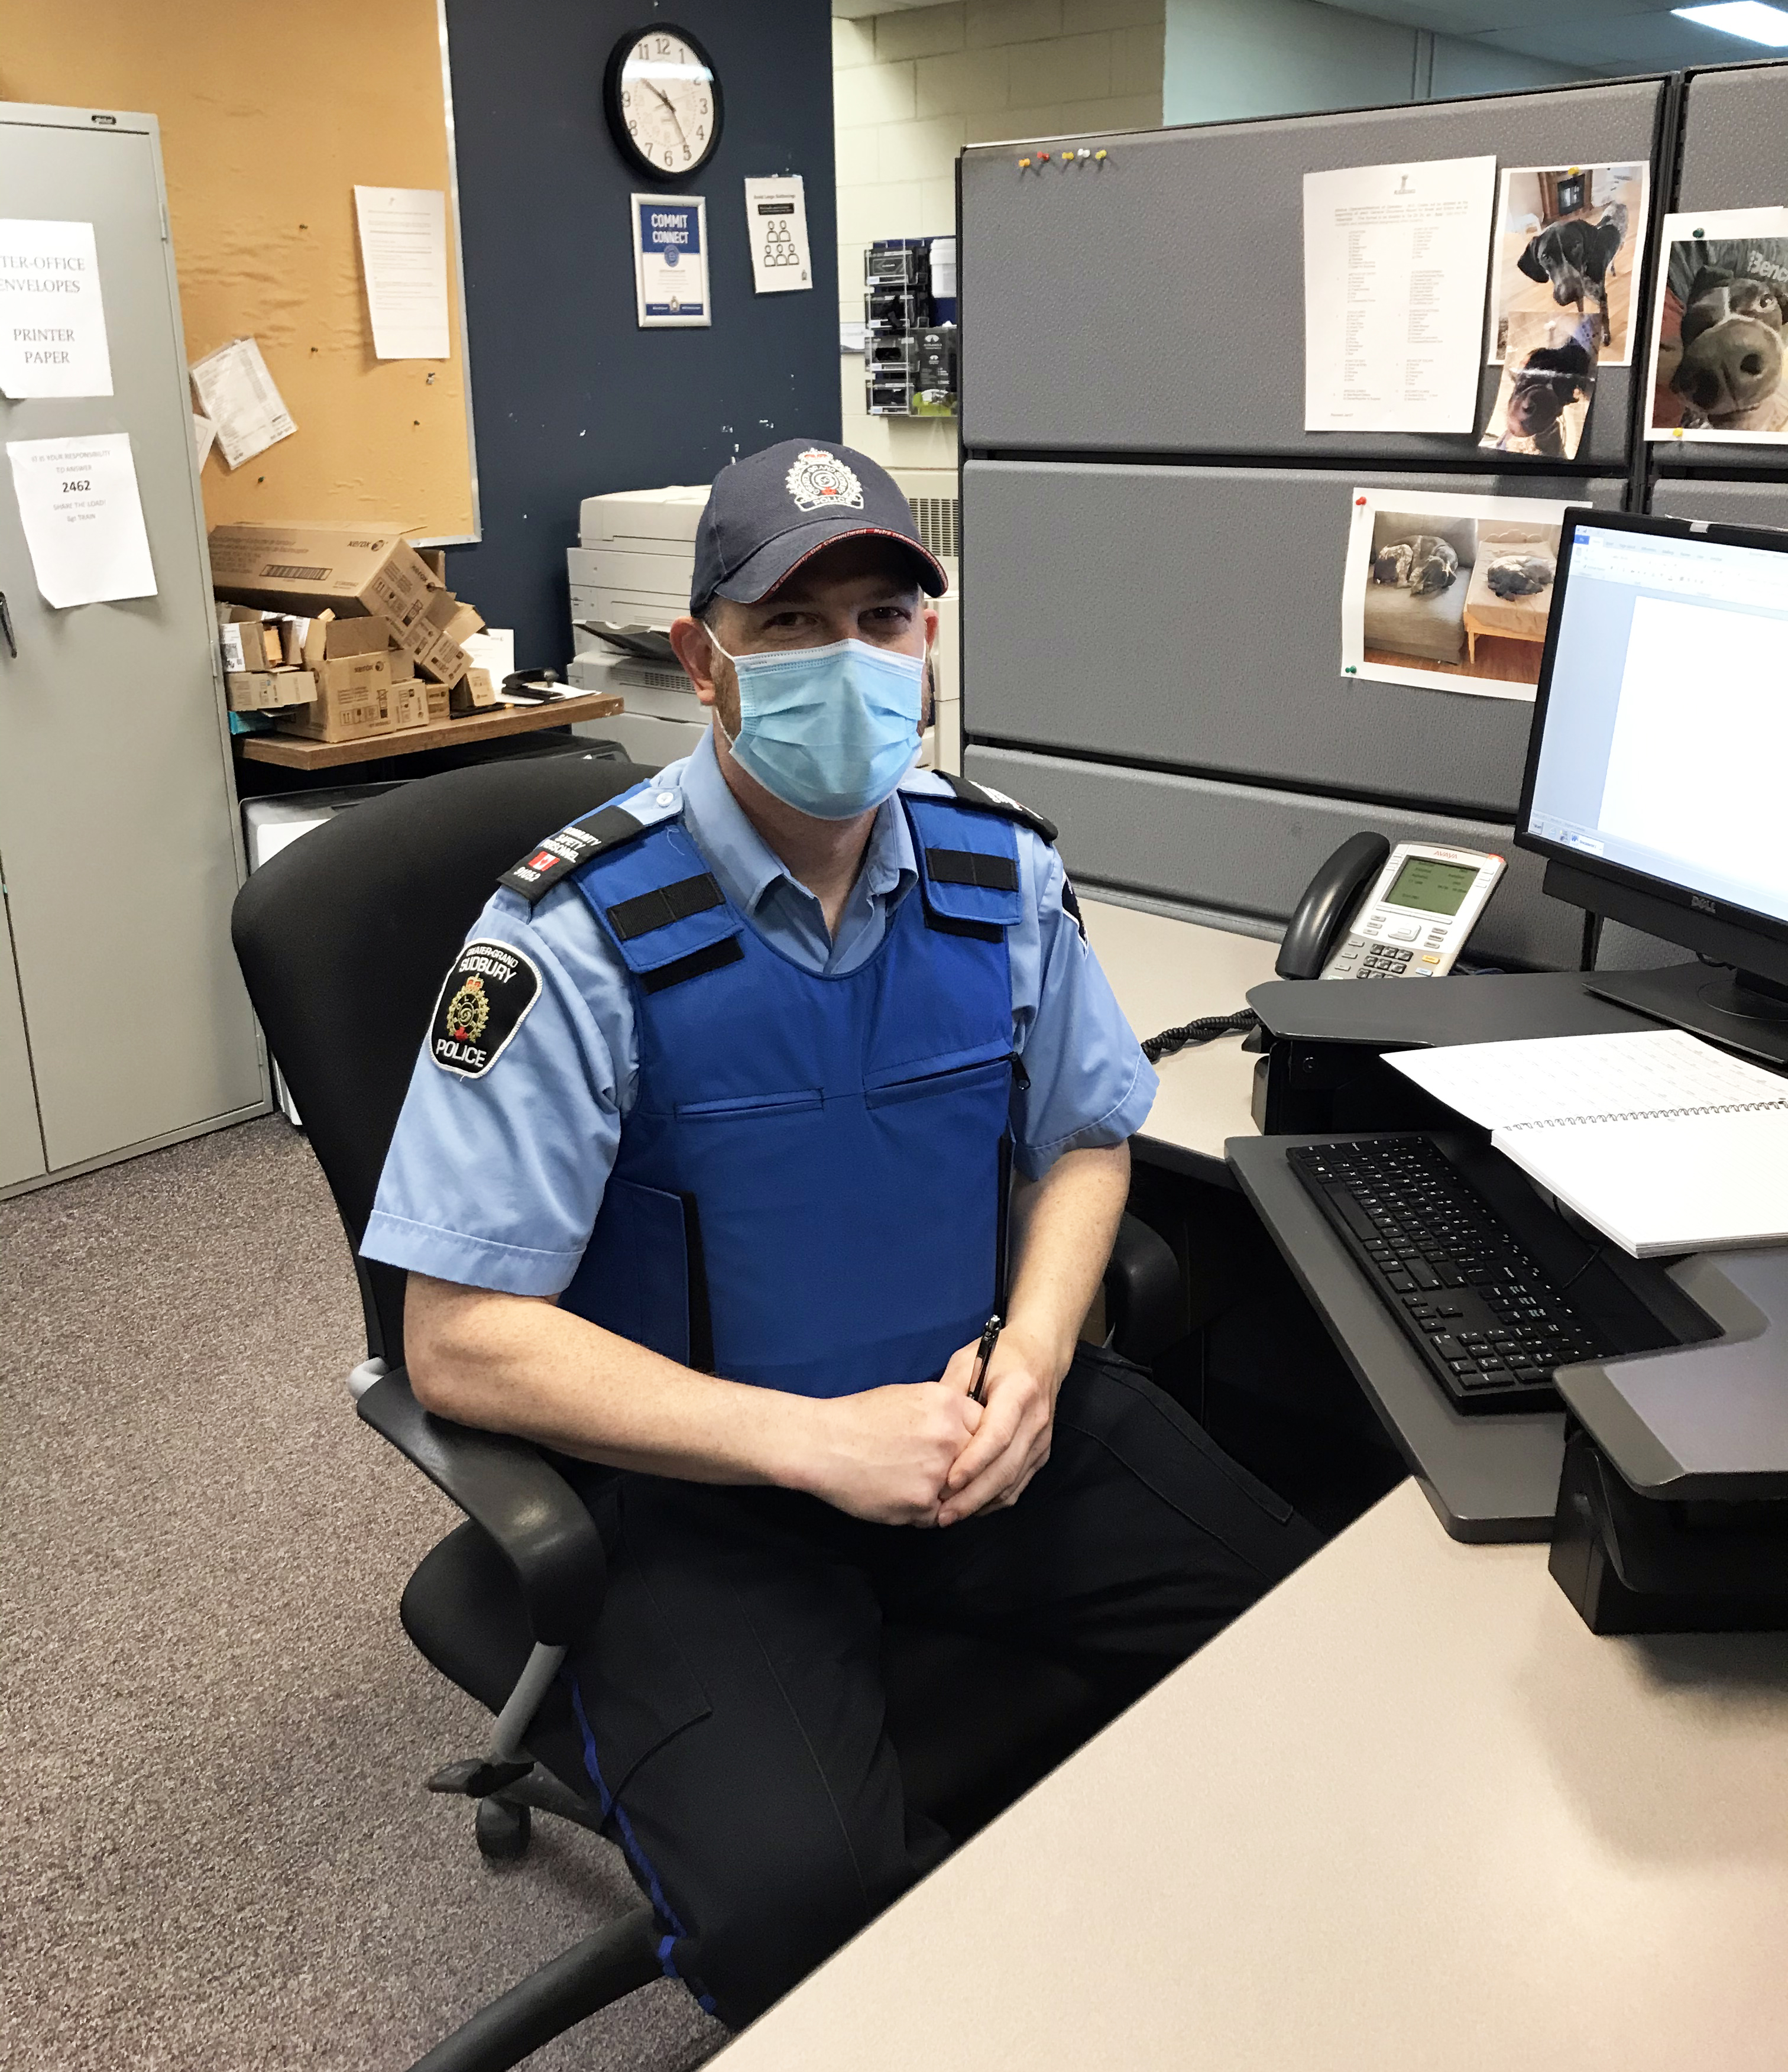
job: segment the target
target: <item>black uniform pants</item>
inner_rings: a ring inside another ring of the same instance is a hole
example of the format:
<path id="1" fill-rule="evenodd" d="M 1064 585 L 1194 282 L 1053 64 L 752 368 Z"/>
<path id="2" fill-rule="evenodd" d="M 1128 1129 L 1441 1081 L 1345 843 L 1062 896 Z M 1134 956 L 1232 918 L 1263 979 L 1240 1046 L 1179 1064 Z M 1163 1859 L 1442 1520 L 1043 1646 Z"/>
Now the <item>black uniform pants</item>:
<path id="1" fill-rule="evenodd" d="M 898 1761 L 886 1731 L 879 1654 L 883 1618 L 1001 1639 L 1144 1684 L 1182 1660 L 1314 1550 L 1317 1536 L 1293 1511 L 1223 1454 L 1190 1417 L 1135 1369 L 1108 1354 L 1083 1350 L 1061 1389 L 1050 1458 L 1017 1504 L 939 1531 L 869 1525 L 795 1493 L 619 1475 L 588 1492 L 611 1557 L 608 1596 L 591 1636 L 568 1660 L 560 1693 L 529 1742 L 555 1768 L 578 1761 L 609 1811 L 609 1826 L 659 1914 L 664 1961 L 730 2025 L 742 2025 L 792 1985 L 948 1852 L 950 1838 L 904 1803 Z"/>

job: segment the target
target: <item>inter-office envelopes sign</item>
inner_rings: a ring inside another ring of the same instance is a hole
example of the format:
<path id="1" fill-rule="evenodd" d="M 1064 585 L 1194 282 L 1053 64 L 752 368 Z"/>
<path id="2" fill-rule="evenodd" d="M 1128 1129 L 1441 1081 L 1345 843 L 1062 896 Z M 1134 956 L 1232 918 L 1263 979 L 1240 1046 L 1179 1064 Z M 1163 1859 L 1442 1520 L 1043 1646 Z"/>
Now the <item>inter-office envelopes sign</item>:
<path id="1" fill-rule="evenodd" d="M 702 197 L 635 194 L 631 195 L 638 319 L 640 327 L 705 327 L 711 323 L 705 232 L 705 205 Z"/>
<path id="2" fill-rule="evenodd" d="M 112 397 L 113 390 L 93 228 L 90 222 L 0 218 L 0 390 L 10 398 L 42 397 Z"/>

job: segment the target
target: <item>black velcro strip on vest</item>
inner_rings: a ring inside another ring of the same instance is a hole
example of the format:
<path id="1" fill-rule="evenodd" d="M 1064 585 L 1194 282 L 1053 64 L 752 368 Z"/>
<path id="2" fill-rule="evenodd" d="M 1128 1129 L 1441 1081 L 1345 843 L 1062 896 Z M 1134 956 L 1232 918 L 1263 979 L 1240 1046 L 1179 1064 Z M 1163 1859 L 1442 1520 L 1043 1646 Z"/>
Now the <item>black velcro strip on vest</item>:
<path id="1" fill-rule="evenodd" d="M 629 941 L 722 904 L 722 894 L 712 875 L 702 873 L 606 907 L 605 914 L 618 939 Z"/>
<path id="2" fill-rule="evenodd" d="M 925 927 L 935 931 L 989 942 L 1000 942 L 1006 931 L 999 923 L 947 916 L 938 912 L 927 905 L 923 915 Z"/>
<path id="3" fill-rule="evenodd" d="M 931 878 L 938 883 L 966 886 L 996 891 L 1015 891 L 1018 883 L 1016 862 L 1012 858 L 967 850 L 929 848 L 925 851 L 927 868 Z"/>
<path id="4" fill-rule="evenodd" d="M 498 883 L 522 896 L 530 904 L 536 903 L 552 887 L 589 858 L 631 841 L 645 831 L 646 824 L 621 807 L 611 806 L 602 808 L 551 837 L 500 877 Z"/>
<path id="5" fill-rule="evenodd" d="M 712 1374 L 715 1369 L 711 1311 L 697 1198 L 686 1191 L 680 1198 L 684 1211 L 688 1309 L 688 1364 L 697 1371 Z"/>
<path id="6" fill-rule="evenodd" d="M 639 974 L 639 982 L 645 993 L 652 994 L 743 960 L 743 951 L 736 935 L 730 935 L 654 970 Z"/>

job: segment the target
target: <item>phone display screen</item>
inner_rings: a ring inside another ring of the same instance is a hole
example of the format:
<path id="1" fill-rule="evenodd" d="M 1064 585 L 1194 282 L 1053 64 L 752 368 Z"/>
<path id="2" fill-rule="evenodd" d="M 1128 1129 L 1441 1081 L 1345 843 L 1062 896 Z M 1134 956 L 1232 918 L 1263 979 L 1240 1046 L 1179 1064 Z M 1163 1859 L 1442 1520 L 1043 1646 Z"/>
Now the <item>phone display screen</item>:
<path id="1" fill-rule="evenodd" d="M 1456 915 L 1478 874 L 1477 867 L 1413 856 L 1407 860 L 1383 899 L 1387 905 L 1441 915 Z"/>

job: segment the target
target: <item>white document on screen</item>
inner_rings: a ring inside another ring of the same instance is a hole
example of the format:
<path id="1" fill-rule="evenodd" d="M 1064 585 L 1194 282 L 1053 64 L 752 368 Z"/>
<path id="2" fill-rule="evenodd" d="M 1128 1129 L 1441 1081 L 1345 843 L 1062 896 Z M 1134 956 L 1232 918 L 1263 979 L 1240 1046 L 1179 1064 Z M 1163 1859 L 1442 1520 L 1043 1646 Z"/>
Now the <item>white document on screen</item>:
<path id="1" fill-rule="evenodd" d="M 158 591 L 129 436 L 121 433 L 87 437 L 8 442 L 6 449 L 22 524 L 39 590 L 49 605 L 59 608 L 155 595 Z"/>
<path id="2" fill-rule="evenodd" d="M 1780 688 L 1786 623 L 1782 618 L 1642 595 L 1634 600 L 1631 631 L 1606 767 L 1597 830 L 1679 861 L 1686 882 L 1704 883 L 1712 860 L 1726 884 L 1749 887 L 1746 904 L 1775 894 L 1770 911 L 1788 912 L 1788 849 L 1782 839 L 1782 779 L 1788 766 L 1788 702 Z"/>
<path id="3" fill-rule="evenodd" d="M 380 360 L 450 357 L 445 191 L 356 186 L 354 191 L 362 261 L 376 356 Z"/>
<path id="4" fill-rule="evenodd" d="M 1495 184 L 1494 156 L 1310 172 L 1304 176 L 1305 430 L 1469 433 L 1475 430 Z"/>

